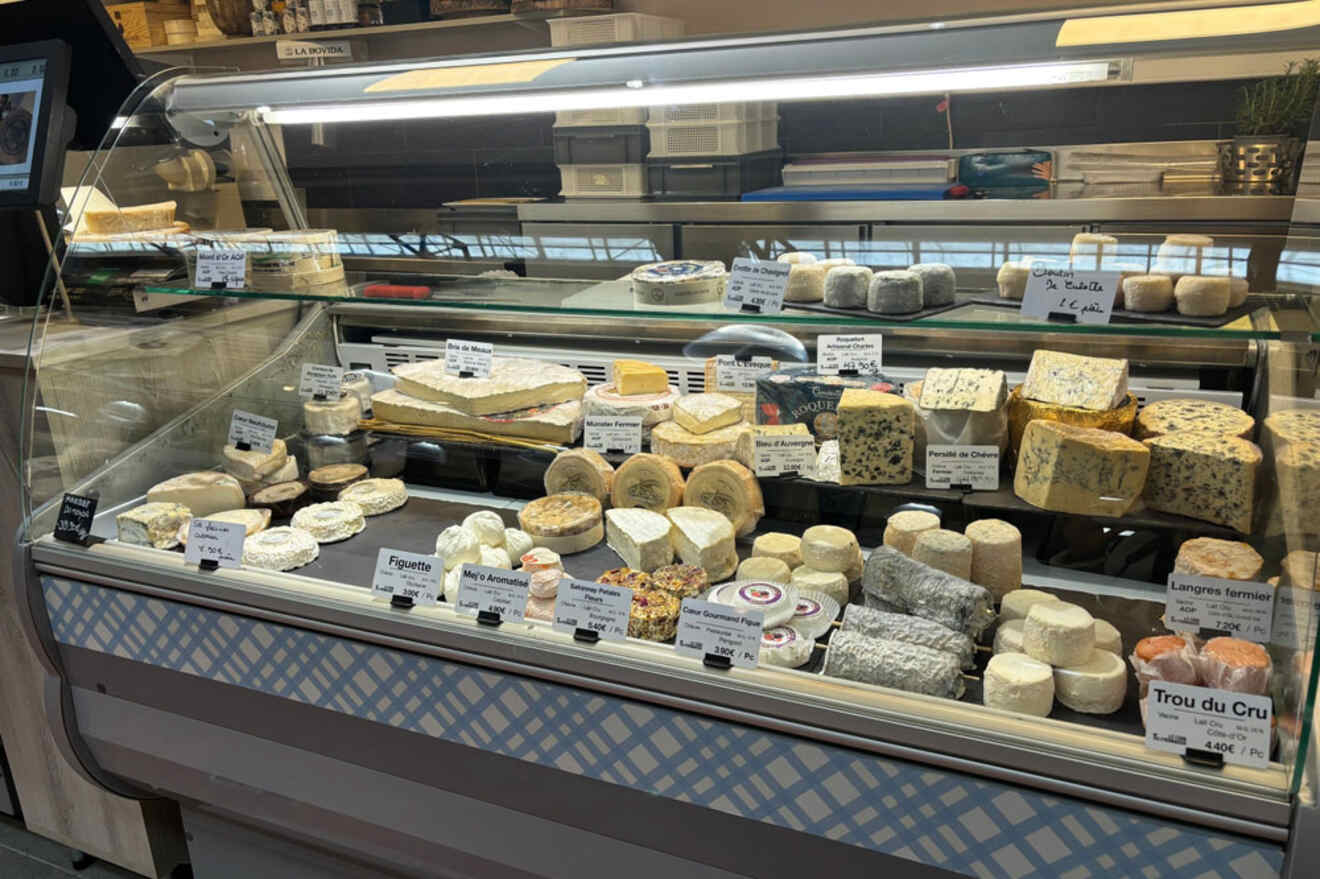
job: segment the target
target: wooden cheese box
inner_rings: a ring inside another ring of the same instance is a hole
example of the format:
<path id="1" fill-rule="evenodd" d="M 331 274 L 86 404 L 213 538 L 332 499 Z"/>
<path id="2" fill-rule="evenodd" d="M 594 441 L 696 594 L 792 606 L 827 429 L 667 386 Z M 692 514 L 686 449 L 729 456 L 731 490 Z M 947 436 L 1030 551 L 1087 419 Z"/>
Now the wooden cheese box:
<path id="1" fill-rule="evenodd" d="M 111 19 L 132 49 L 138 50 L 167 45 L 165 21 L 192 18 L 187 0 L 152 0 L 148 2 L 107 3 L 106 8 Z"/>

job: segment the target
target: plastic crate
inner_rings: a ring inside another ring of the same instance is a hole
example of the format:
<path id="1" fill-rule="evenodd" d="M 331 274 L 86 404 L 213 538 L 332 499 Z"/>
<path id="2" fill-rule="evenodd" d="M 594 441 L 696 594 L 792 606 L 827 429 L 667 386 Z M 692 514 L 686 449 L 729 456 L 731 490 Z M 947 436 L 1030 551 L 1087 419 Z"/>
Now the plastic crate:
<path id="1" fill-rule="evenodd" d="M 745 122 L 759 121 L 769 115 L 773 116 L 778 112 L 774 103 L 756 102 L 737 102 L 735 103 L 719 103 L 668 105 L 658 106 L 650 108 L 649 121 L 660 123 L 680 123 L 732 121 Z"/>
<path id="2" fill-rule="evenodd" d="M 777 119 L 771 127 L 761 122 L 649 123 L 651 146 L 650 157 L 737 155 L 759 152 L 776 146 Z"/>
<path id="3" fill-rule="evenodd" d="M 561 196 L 568 198 L 638 198 L 646 193 L 646 166 L 641 164 L 600 164 L 596 165 L 560 165 L 562 184 Z"/>
<path id="4" fill-rule="evenodd" d="M 627 126 L 573 127 L 563 130 L 556 129 L 553 134 L 555 162 L 560 165 L 611 164 L 640 164 L 646 157 L 649 140 L 647 128 L 643 125 Z"/>
<path id="5" fill-rule="evenodd" d="M 560 19 L 553 19 L 548 22 L 552 47 L 662 40 L 685 35 L 685 25 L 682 20 L 638 13 L 620 13 L 616 14 Z"/>
<path id="6" fill-rule="evenodd" d="M 735 199 L 748 192 L 780 185 L 780 173 L 783 162 L 781 150 L 776 149 L 759 153 L 734 157 L 719 156 L 650 160 L 646 164 L 649 193 L 656 198 L 664 200 Z"/>
<path id="7" fill-rule="evenodd" d="M 557 111 L 555 119 L 555 127 L 582 127 L 616 125 L 644 125 L 647 120 L 647 108 L 619 108 L 567 111 Z"/>

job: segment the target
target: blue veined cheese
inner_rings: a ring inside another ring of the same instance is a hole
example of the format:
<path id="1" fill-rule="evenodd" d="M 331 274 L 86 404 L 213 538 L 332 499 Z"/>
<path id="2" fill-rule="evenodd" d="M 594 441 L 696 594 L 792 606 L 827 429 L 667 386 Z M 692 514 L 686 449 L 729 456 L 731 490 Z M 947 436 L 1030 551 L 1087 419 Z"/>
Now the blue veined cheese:
<path id="1" fill-rule="evenodd" d="M 1320 506 L 1320 443 L 1299 442 L 1288 444 L 1278 455 L 1275 463 L 1281 509 L 1285 533 L 1296 542 L 1309 544 L 1320 531 L 1320 514 L 1316 513 Z"/>
<path id="2" fill-rule="evenodd" d="M 921 408 L 929 410 L 954 410 L 980 412 L 991 412 L 1001 409 L 1006 405 L 1008 394 L 1006 375 L 1000 370 L 961 368 L 932 368 L 927 370 L 921 385 L 921 392 L 917 403 Z"/>
<path id="3" fill-rule="evenodd" d="M 1118 517 L 1127 512 L 1142 494 L 1152 453 L 1139 442 L 1119 433 L 1040 420 L 1028 422 L 1024 432 L 1014 477 L 1014 491 L 1020 498 L 1042 509 L 1073 514 Z"/>
<path id="4" fill-rule="evenodd" d="M 1152 509 L 1217 523 L 1244 533 L 1251 532 L 1257 472 L 1262 461 L 1262 452 L 1254 443 L 1235 437 L 1186 431 L 1147 439 L 1144 444 L 1150 449 L 1150 465 L 1143 497 Z"/>
<path id="5" fill-rule="evenodd" d="M 1127 396 L 1129 367 L 1126 359 L 1097 358 L 1041 349 L 1035 351 L 1023 386 L 1023 395 L 1028 399 L 1091 410 L 1110 410 L 1122 405 Z"/>
<path id="6" fill-rule="evenodd" d="M 1255 430 L 1255 418 L 1238 408 L 1217 402 L 1192 399 L 1167 399 L 1150 403 L 1140 410 L 1135 421 L 1133 434 L 1138 440 L 1180 431 L 1192 431 L 1228 435 L 1248 439 Z"/>
<path id="7" fill-rule="evenodd" d="M 904 484 L 912 480 L 915 411 L 911 402 L 895 395 L 877 391 L 849 388 L 841 396 L 837 411 L 840 454 L 841 484 Z"/>

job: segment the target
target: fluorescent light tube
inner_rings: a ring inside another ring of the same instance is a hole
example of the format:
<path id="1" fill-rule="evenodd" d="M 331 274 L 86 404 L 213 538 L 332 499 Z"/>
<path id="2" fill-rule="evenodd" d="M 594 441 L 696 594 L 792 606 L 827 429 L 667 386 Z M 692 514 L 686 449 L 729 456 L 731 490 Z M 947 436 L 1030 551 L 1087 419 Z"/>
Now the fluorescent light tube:
<path id="1" fill-rule="evenodd" d="M 1110 61 L 1104 60 L 849 75 L 767 78 L 678 85 L 648 85 L 637 81 L 619 87 L 424 98 L 380 98 L 358 102 L 280 108 L 260 107 L 257 112 L 265 123 L 286 125 L 339 122 L 361 122 L 418 118 L 448 118 L 718 102 L 815 100 L 997 90 L 1101 82 L 1110 79 Z"/>

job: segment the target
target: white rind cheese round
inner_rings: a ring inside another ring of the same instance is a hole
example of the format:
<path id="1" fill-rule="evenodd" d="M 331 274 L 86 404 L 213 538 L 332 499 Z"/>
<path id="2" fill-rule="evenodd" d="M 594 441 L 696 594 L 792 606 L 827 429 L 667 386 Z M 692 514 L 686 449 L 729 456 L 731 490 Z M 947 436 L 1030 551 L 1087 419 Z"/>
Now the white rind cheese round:
<path id="1" fill-rule="evenodd" d="M 1125 308 L 1130 311 L 1155 313 L 1166 311 L 1174 305 L 1174 290 L 1171 278 L 1165 275 L 1139 275 L 1126 278 L 1122 281 L 1122 288 Z"/>
<path id="2" fill-rule="evenodd" d="M 365 528 L 365 520 L 361 509 L 356 503 L 336 501 L 309 505 L 297 511 L 291 519 L 291 526 L 309 533 L 320 543 L 326 543 L 342 541 L 359 533 Z"/>
<path id="3" fill-rule="evenodd" d="M 821 592 L 800 590 L 794 614 L 788 624 L 810 639 L 819 638 L 829 630 L 839 613 L 840 605 L 831 597 Z"/>
<path id="4" fill-rule="evenodd" d="M 764 630 L 787 623 L 795 614 L 798 595 L 798 589 L 790 585 L 783 585 L 766 581 L 736 581 L 725 586 L 721 594 L 726 597 L 731 606 L 741 611 L 760 611 L 762 615 L 762 624 Z"/>
<path id="5" fill-rule="evenodd" d="M 787 252 L 777 257 L 777 262 L 782 264 L 797 265 L 812 265 L 817 263 L 817 258 L 812 254 L 808 252 Z"/>
<path id="6" fill-rule="evenodd" d="M 684 563 L 705 569 L 711 582 L 716 582 L 725 579 L 735 571 L 738 563 L 733 526 L 725 516 L 714 511 L 699 507 L 678 506 L 665 511 L 672 525 L 671 538 L 676 553 Z"/>
<path id="7" fill-rule="evenodd" d="M 859 266 L 838 266 L 829 269 L 825 277 L 823 296 L 825 305 L 838 308 L 865 308 L 873 273 L 870 268 Z"/>
<path id="8" fill-rule="evenodd" d="M 1031 608 L 1024 622 L 1023 639 L 1024 651 L 1033 658 L 1051 665 L 1068 667 L 1084 664 L 1095 646 L 1095 619 L 1084 609 L 1069 602 L 1041 602 Z"/>
<path id="9" fill-rule="evenodd" d="M 272 441 L 272 446 L 270 452 L 262 452 L 255 450 L 241 451 L 232 445 L 225 445 L 222 450 L 222 465 L 225 471 L 240 480 L 261 481 L 271 476 L 285 466 L 288 460 L 286 444 L 283 440 L 277 438 Z"/>
<path id="10" fill-rule="evenodd" d="M 672 418 L 680 426 L 693 434 L 704 435 L 720 428 L 735 424 L 742 421 L 742 405 L 740 401 L 731 396 L 718 393 L 699 393 L 681 396 L 673 407 Z"/>
<path id="11" fill-rule="evenodd" d="M 318 541 L 310 534 L 297 528 L 282 526 L 263 531 L 245 540 L 243 550 L 243 566 L 267 570 L 284 571 L 292 570 L 316 560 L 319 555 Z"/>
<path id="12" fill-rule="evenodd" d="M 1052 594 L 1040 590 L 1022 588 L 1011 591 L 1002 597 L 1000 612 L 1000 620 L 1025 620 L 1031 608 L 1040 603 L 1047 602 L 1057 602 L 1061 600 Z"/>
<path id="13" fill-rule="evenodd" d="M 947 529 L 935 529 L 922 532 L 917 537 L 911 555 L 912 559 L 964 580 L 970 579 L 971 574 L 973 545 L 971 540 L 963 534 Z"/>
<path id="14" fill-rule="evenodd" d="M 1101 650 L 1115 654 L 1121 658 L 1123 654 L 1122 636 L 1118 629 L 1110 623 L 1101 619 L 1095 619 L 1095 649 Z"/>
<path id="15" fill-rule="evenodd" d="M 888 270 L 874 273 L 868 293 L 867 306 L 868 310 L 875 313 L 890 314 L 901 314 L 919 311 L 923 308 L 922 278 L 912 271 L 902 270 Z"/>
<path id="16" fill-rule="evenodd" d="M 994 654 L 1007 653 L 1024 653 L 1023 645 L 1024 621 L 1019 619 L 1002 620 L 997 627 L 992 649 Z"/>
<path id="17" fill-rule="evenodd" d="M 512 559 L 518 559 L 534 548 L 534 542 L 530 535 L 520 529 L 505 527 L 504 547 Z"/>
<path id="18" fill-rule="evenodd" d="M 1174 293 L 1177 309 L 1180 314 L 1191 316 L 1216 316 L 1226 314 L 1231 293 L 1231 287 L 1228 277 L 1188 275 L 1184 275 L 1177 280 Z"/>
<path id="19" fill-rule="evenodd" d="M 791 579 L 791 570 L 787 564 L 781 560 L 764 556 L 752 556 L 742 561 L 739 565 L 735 574 L 737 580 L 761 580 L 784 585 L 789 583 Z"/>
<path id="20" fill-rule="evenodd" d="M 435 546 L 435 555 L 443 559 L 446 572 L 465 563 L 478 563 L 480 559 L 480 544 L 475 534 L 459 525 L 450 525 L 437 536 Z"/>
<path id="21" fill-rule="evenodd" d="M 661 393 L 650 393 L 625 396 L 618 393 L 613 383 L 592 386 L 587 390 L 582 402 L 584 415 L 627 417 L 641 417 L 644 435 L 656 424 L 671 419 L 673 405 L 681 395 L 671 386 Z"/>
<path id="22" fill-rule="evenodd" d="M 640 508 L 617 508 L 605 511 L 607 545 L 616 552 L 630 569 L 649 573 L 673 561 L 673 548 L 669 538 L 670 524 L 668 519 L 660 513 Z"/>
<path id="23" fill-rule="evenodd" d="M 793 570 L 791 574 L 790 585 L 800 592 L 811 591 L 823 593 L 842 606 L 848 603 L 850 595 L 849 583 L 845 574 L 841 572 L 820 571 L 804 565 Z"/>
<path id="24" fill-rule="evenodd" d="M 468 515 L 462 522 L 462 527 L 473 533 L 481 546 L 503 546 L 505 538 L 505 525 L 503 519 L 495 512 L 488 510 L 481 510 Z"/>
<path id="25" fill-rule="evenodd" d="M 779 532 L 767 532 L 757 537 L 753 543 L 752 556 L 757 557 L 762 556 L 777 559 L 785 563 L 791 570 L 802 565 L 803 561 L 801 555 L 801 538 L 795 535 Z"/>
<path id="26" fill-rule="evenodd" d="M 652 452 L 668 457 L 681 467 L 692 468 L 711 461 L 725 459 L 737 459 L 739 440 L 752 429 L 746 424 L 735 424 L 698 435 L 684 428 L 674 420 L 657 424 L 652 432 L 651 443 Z M 745 465 L 750 462 L 739 461 Z"/>
<path id="27" fill-rule="evenodd" d="M 860 549 L 857 539 L 851 531 L 837 526 L 827 525 L 818 525 L 808 528 L 803 534 L 801 544 L 801 554 L 804 565 L 819 571 L 830 572 L 845 572 L 854 564 L 856 555 Z"/>
<path id="28" fill-rule="evenodd" d="M 986 667 L 983 678 L 983 702 L 987 707 L 1040 717 L 1048 716 L 1052 709 L 1055 693 L 1054 672 L 1050 665 L 1020 653 L 1007 652 L 994 655 Z"/>
<path id="29" fill-rule="evenodd" d="M 798 263 L 791 265 L 789 278 L 784 297 L 784 302 L 820 302 L 824 297 L 826 276 L 830 269 L 823 265 L 817 264 Z"/>
<path id="30" fill-rule="evenodd" d="M 361 405 L 357 397 L 351 394 L 347 394 L 339 399 L 322 401 L 310 400 L 303 403 L 304 424 L 308 434 L 345 436 L 357 430 L 361 415 Z"/>
<path id="31" fill-rule="evenodd" d="M 204 517 L 215 512 L 243 507 L 246 499 L 240 483 L 232 475 L 211 471 L 202 471 L 180 475 L 157 484 L 147 491 L 148 503 L 177 503 L 189 508 L 193 516 Z"/>
<path id="32" fill-rule="evenodd" d="M 1030 273 L 1029 266 L 1013 262 L 1005 262 L 999 269 L 996 276 L 996 281 L 1000 298 L 1018 301 L 1023 300 Z"/>
<path id="33" fill-rule="evenodd" d="M 721 298 L 728 277 L 724 264 L 719 261 L 676 260 L 644 265 L 634 270 L 630 276 L 631 284 L 635 303 L 641 305 L 684 305 L 716 301 Z"/>
<path id="34" fill-rule="evenodd" d="M 1122 706 L 1126 692 L 1127 668 L 1119 656 L 1104 650 L 1092 650 L 1085 659 L 1072 665 L 1054 668 L 1055 696 L 1061 704 L 1074 711 L 1090 714 L 1111 714 Z"/>
<path id="35" fill-rule="evenodd" d="M 603 502 L 609 498 L 615 473 L 613 466 L 596 451 L 589 449 L 568 449 L 557 454 L 546 469 L 543 482 L 546 494 L 573 493 L 587 494 Z"/>
<path id="36" fill-rule="evenodd" d="M 267 528 L 271 518 L 271 510 L 267 508 L 241 508 L 208 514 L 205 518 L 211 521 L 240 524 L 245 527 L 245 537 L 249 537 Z M 180 523 L 177 536 L 178 542 L 186 546 L 191 523 L 191 516 Z"/>
<path id="37" fill-rule="evenodd" d="M 370 516 L 380 515 L 402 507 L 406 503 L 408 496 L 404 483 L 400 479 L 382 478 L 369 478 L 355 483 L 342 490 L 338 496 L 338 500 L 355 502 L 362 510 L 364 515 Z"/>
<path id="38" fill-rule="evenodd" d="M 950 265 L 939 263 L 921 263 L 910 266 L 909 270 L 921 278 L 922 307 L 932 307 L 953 304 L 955 300 L 956 286 L 956 274 Z"/>
<path id="39" fill-rule="evenodd" d="M 598 522 L 585 531 L 574 534 L 556 536 L 534 535 L 536 546 L 547 548 L 561 555 L 570 555 L 583 552 L 600 543 L 604 537 L 604 523 Z"/>
<path id="40" fill-rule="evenodd" d="M 684 494 L 685 483 L 677 464 L 672 460 L 659 454 L 641 453 L 630 456 L 613 474 L 610 495 L 611 505 L 616 508 L 641 508 L 660 513 L 681 504 Z"/>
<path id="41" fill-rule="evenodd" d="M 813 640 L 807 638 L 794 628 L 786 625 L 781 625 L 764 630 L 758 659 L 763 665 L 791 668 L 797 668 L 810 660 L 815 645 Z"/>
<path id="42" fill-rule="evenodd" d="M 909 510 L 896 513 L 888 518 L 883 537 L 883 544 L 891 547 L 910 557 L 915 546 L 917 538 L 924 532 L 939 529 L 941 519 L 936 515 L 925 511 Z"/>
<path id="43" fill-rule="evenodd" d="M 963 532 L 972 543 L 971 581 L 985 587 L 998 599 L 1021 586 L 1023 565 L 1022 558 L 1022 536 L 1020 530 L 1010 523 L 997 519 L 984 519 L 969 523 Z"/>

